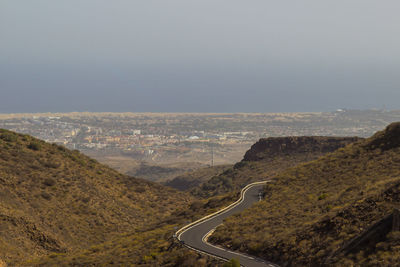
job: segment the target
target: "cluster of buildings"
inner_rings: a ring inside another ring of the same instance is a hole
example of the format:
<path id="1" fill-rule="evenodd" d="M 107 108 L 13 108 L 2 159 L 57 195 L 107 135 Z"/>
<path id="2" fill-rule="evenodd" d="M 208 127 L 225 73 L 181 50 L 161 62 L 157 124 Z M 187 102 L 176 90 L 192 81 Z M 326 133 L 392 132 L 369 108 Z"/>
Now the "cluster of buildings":
<path id="1" fill-rule="evenodd" d="M 211 143 L 226 144 L 239 142 L 254 142 L 258 136 L 252 132 L 244 131 L 216 132 L 197 131 L 199 130 L 187 131 L 180 131 L 177 129 L 176 133 L 168 133 L 160 134 L 159 132 L 155 134 L 146 129 L 132 129 L 122 124 L 119 129 L 101 126 L 101 122 L 95 126 L 87 124 L 83 122 L 72 121 L 59 117 L 35 117 L 23 119 L 13 119 L 0 121 L 0 128 L 6 128 L 17 132 L 29 134 L 48 142 L 60 144 L 72 149 L 85 150 L 116 150 L 144 155 L 153 155 L 158 150 L 162 150 L 187 146 L 203 146 Z"/>
<path id="2" fill-rule="evenodd" d="M 154 156 L 166 151 L 174 156 L 188 149 L 196 152 L 209 150 L 210 146 L 221 147 L 237 147 L 245 145 L 250 145 L 262 137 L 279 136 L 323 135 L 328 136 L 357 136 L 366 137 L 383 128 L 391 122 L 400 120 L 400 111 L 382 111 L 376 110 L 360 111 L 338 110 L 334 112 L 315 113 L 237 114 L 174 114 L 152 113 L 82 113 L 53 115 L 49 114 L 9 114 L 0 114 L 0 127 L 22 133 L 26 133 L 51 143 L 61 144 L 73 149 L 97 151 L 117 151 L 135 156 Z M 221 155 L 227 155 L 227 150 L 221 149 Z"/>

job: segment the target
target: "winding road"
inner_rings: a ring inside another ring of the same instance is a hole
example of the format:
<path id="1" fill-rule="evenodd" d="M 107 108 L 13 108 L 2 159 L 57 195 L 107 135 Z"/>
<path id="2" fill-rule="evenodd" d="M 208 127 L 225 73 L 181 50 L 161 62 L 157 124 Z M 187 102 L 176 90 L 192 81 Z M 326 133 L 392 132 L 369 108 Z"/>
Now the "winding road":
<path id="1" fill-rule="evenodd" d="M 212 233 L 218 225 L 222 224 L 224 219 L 248 208 L 255 202 L 260 200 L 259 194 L 266 182 L 257 182 L 259 183 L 254 183 L 247 186 L 242 190 L 239 200 L 227 207 L 211 215 L 205 217 L 180 229 L 176 234 L 178 240 L 184 243 L 184 245 L 192 249 L 221 259 L 228 260 L 234 258 L 239 259 L 241 266 L 252 267 L 279 266 L 248 255 L 235 252 L 219 247 L 213 245 L 207 242 L 207 239 Z"/>

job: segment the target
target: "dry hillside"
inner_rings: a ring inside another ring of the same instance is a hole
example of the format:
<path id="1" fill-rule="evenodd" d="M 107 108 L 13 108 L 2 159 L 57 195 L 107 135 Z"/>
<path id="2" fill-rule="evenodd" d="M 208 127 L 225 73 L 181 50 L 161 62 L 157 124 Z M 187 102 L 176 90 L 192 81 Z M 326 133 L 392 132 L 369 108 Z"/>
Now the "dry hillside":
<path id="1" fill-rule="evenodd" d="M 86 248 L 111 239 L 125 232 L 133 232 L 155 222 L 168 217 L 177 210 L 185 209 L 192 198 L 185 194 L 151 182 L 123 175 L 75 151 L 68 150 L 61 146 L 49 144 L 26 135 L 18 134 L 0 129 L 0 258 L 12 266 L 31 257 L 57 252 L 69 252 Z"/>
<path id="2" fill-rule="evenodd" d="M 219 165 L 215 166 L 211 166 L 197 169 L 193 171 L 187 172 L 177 176 L 169 181 L 165 182 L 165 185 L 183 191 L 187 191 L 194 188 L 207 181 L 213 177 L 216 176 L 229 169 L 232 168 L 232 165 Z"/>
<path id="3" fill-rule="evenodd" d="M 399 187 L 400 181 L 400 123 L 395 123 L 370 138 L 349 145 L 314 161 L 296 166 L 276 176 L 273 182 L 265 187 L 265 200 L 242 213 L 228 219 L 211 237 L 212 242 L 252 254 L 284 265 L 299 266 L 320 266 L 328 263 L 340 266 L 397 266 L 400 258 L 400 238 L 398 232 L 391 232 L 390 226 L 377 231 L 379 238 L 363 235 L 364 231 L 391 214 L 395 207 L 400 207 Z M 353 238 L 368 237 L 364 242 L 348 251 L 345 250 L 347 244 L 351 244 Z"/>
<path id="4" fill-rule="evenodd" d="M 261 139 L 250 148 L 246 153 L 242 161 L 236 164 L 231 168 L 226 170 L 222 173 L 213 177 L 208 181 L 190 191 L 194 196 L 206 198 L 227 193 L 238 190 L 251 182 L 269 179 L 288 168 L 304 162 L 314 160 L 327 153 L 359 140 L 361 138 L 353 137 L 319 137 L 277 137 Z"/>

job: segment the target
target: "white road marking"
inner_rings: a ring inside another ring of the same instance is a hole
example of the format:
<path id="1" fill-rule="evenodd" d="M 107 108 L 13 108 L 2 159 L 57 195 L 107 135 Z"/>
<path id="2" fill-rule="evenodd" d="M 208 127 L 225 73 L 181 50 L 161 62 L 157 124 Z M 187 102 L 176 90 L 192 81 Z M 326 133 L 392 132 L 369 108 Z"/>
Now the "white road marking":
<path id="1" fill-rule="evenodd" d="M 263 181 L 261 182 L 256 182 L 248 185 L 241 190 L 241 194 L 239 199 L 235 202 L 224 208 L 212 214 L 206 216 L 202 218 L 183 227 L 176 232 L 177 239 L 180 241 L 181 239 L 181 235 L 194 227 L 206 222 L 231 210 L 239 205 L 244 201 L 245 197 L 245 193 L 252 187 L 258 185 L 264 184 L 270 181 Z M 202 237 L 202 242 L 209 246 L 219 250 L 225 251 L 232 254 L 238 255 L 242 257 L 247 258 L 251 260 L 256 260 L 254 257 L 247 256 L 247 255 L 231 251 L 214 245 L 207 242 L 209 236 L 214 232 L 216 228 L 213 228 Z M 186 244 L 184 245 L 191 249 L 204 254 L 226 261 L 228 261 L 228 259 L 223 258 L 219 256 L 208 253 L 194 248 Z M 260 259 L 256 259 L 269 265 L 270 266 L 275 267 L 276 265 L 271 264 L 264 261 Z M 263 198 L 259 195 L 259 202 Z"/>

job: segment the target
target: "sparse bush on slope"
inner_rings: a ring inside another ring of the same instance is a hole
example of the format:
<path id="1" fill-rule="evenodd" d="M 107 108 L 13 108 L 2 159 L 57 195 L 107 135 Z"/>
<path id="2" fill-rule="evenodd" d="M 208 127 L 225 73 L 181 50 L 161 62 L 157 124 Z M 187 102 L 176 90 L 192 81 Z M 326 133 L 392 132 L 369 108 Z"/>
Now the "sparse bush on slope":
<path id="1" fill-rule="evenodd" d="M 261 139 L 250 148 L 246 153 L 243 160 L 220 174 L 213 177 L 208 181 L 190 191 L 194 196 L 205 198 L 228 193 L 234 191 L 238 191 L 243 187 L 251 182 L 269 179 L 288 168 L 298 164 L 313 160 L 329 152 L 332 152 L 348 144 L 361 140 L 360 138 L 354 137 L 277 137 Z"/>
<path id="2" fill-rule="evenodd" d="M 13 266 L 30 257 L 57 252 L 71 252 L 104 242 L 126 232 L 131 232 L 167 218 L 177 210 L 181 210 L 188 206 L 192 198 L 188 195 L 160 185 L 121 174 L 76 151 L 71 151 L 61 146 L 46 143 L 29 136 L 0 129 L 0 215 L 1 227 L 6 230 L 0 232 L 0 258 Z"/>
<path id="3" fill-rule="evenodd" d="M 314 161 L 296 166 L 276 176 L 273 182 L 265 186 L 265 201 L 256 204 L 252 208 L 226 220 L 211 237 L 209 241 L 237 250 L 243 251 L 281 264 L 321 266 L 326 259 L 346 242 L 360 233 L 374 223 L 393 211 L 393 207 L 400 204 L 396 197 L 389 197 L 385 190 L 400 183 L 400 123 L 391 125 L 385 130 L 366 140 L 349 145 Z M 388 266 L 400 257 L 400 250 L 394 253 L 394 249 L 386 249 L 391 242 L 389 236 L 386 244 L 375 244 L 374 250 L 360 249 L 360 255 L 343 257 L 343 262 L 337 264 L 343 267 L 344 261 L 348 263 L 370 265 L 381 260 L 381 264 Z"/>

